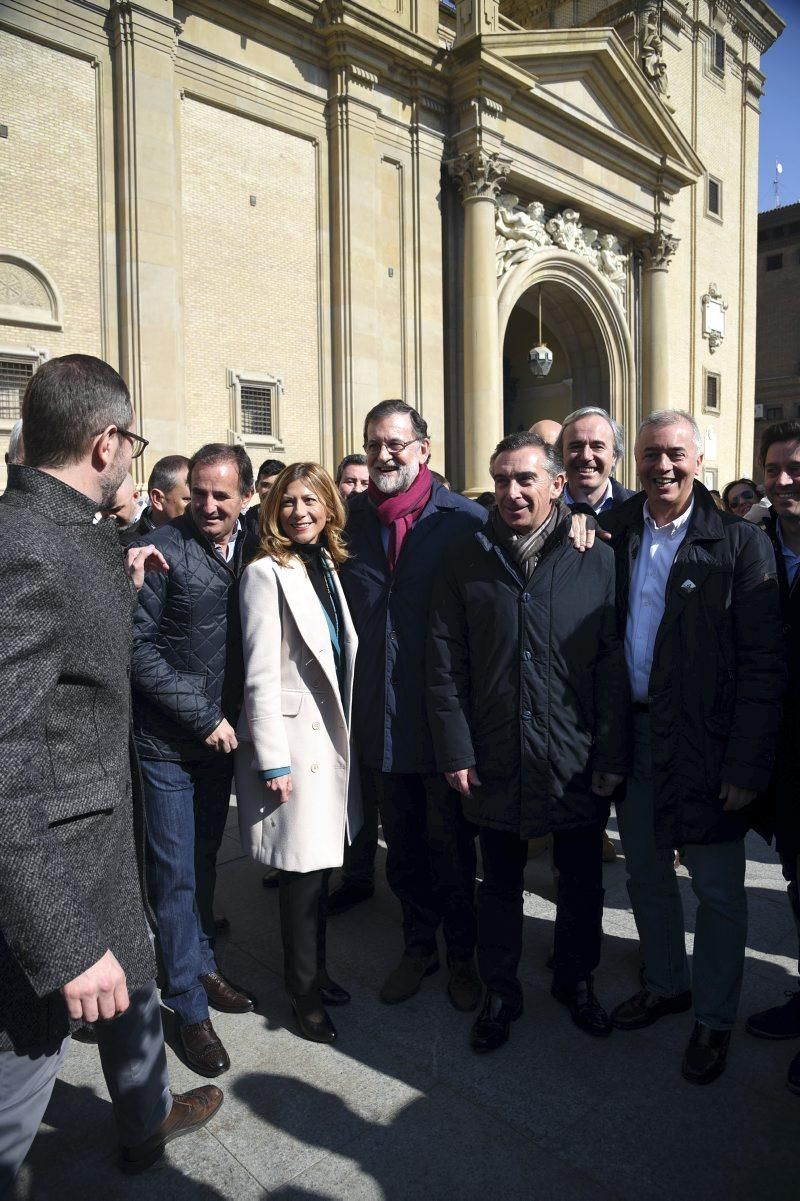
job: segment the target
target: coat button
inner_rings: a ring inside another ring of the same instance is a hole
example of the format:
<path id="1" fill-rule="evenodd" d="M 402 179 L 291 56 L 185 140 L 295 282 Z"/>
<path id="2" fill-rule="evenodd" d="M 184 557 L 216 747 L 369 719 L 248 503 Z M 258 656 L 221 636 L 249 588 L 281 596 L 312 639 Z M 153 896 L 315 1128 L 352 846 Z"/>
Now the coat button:
<path id="1" fill-rule="evenodd" d="M 317 773 L 319 770 L 319 765 L 315 763 L 310 765 L 310 769 L 312 773 Z"/>
<path id="2" fill-rule="evenodd" d="M 521 711 L 521 718 L 526 721 L 531 719 L 532 715 L 530 710 L 525 709 Z"/>
<path id="3" fill-rule="evenodd" d="M 530 599 L 530 593 L 525 592 L 521 594 L 520 599 L 522 603 L 527 603 Z"/>
<path id="4" fill-rule="evenodd" d="M 312 729 L 316 731 L 320 729 L 320 722 L 315 720 L 312 724 Z"/>

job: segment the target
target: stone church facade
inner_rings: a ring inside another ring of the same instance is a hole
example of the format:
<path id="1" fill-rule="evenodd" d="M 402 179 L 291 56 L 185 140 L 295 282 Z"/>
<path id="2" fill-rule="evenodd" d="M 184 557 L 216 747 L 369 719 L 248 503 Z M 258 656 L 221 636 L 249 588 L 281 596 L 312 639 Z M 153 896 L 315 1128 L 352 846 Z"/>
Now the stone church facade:
<path id="1" fill-rule="evenodd" d="M 606 406 L 629 430 L 649 410 L 677 405 L 693 411 L 705 436 L 707 482 L 713 486 L 749 469 L 752 459 L 755 341 L 758 121 L 764 78 L 761 61 L 783 22 L 760 0 L 400 0 L 0 0 L 0 438 L 7 436 L 26 380 L 42 358 L 78 350 L 117 364 L 132 389 L 140 431 L 152 441 L 143 471 L 161 454 L 192 451 L 208 440 L 243 441 L 254 458 L 318 459 L 330 466 L 360 446 L 363 415 L 378 399 L 399 395 L 424 413 L 433 434 L 433 461 L 460 489 L 484 490 L 490 449 L 503 434 L 590 402 Z M 528 352 L 543 339 L 554 355 L 549 376 L 531 375 Z M 620 474 L 632 483 L 631 459 Z"/>

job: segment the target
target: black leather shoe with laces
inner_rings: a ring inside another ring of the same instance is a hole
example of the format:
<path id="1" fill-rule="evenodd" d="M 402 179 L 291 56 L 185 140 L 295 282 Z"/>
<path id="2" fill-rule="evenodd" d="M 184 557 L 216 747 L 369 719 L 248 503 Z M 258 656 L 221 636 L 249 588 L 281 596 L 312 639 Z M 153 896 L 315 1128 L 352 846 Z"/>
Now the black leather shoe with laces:
<path id="1" fill-rule="evenodd" d="M 693 1031 L 682 1062 L 682 1074 L 687 1081 L 700 1085 L 710 1083 L 719 1077 L 724 1071 L 731 1032 L 727 1030 L 716 1030 L 696 1020 Z"/>
<path id="2" fill-rule="evenodd" d="M 557 987 L 554 982 L 551 988 L 551 993 L 555 999 L 569 1008 L 573 1022 L 588 1034 L 599 1037 L 607 1037 L 612 1033 L 613 1027 L 609 1016 L 594 994 L 592 976 L 587 976 L 568 989 Z"/>
<path id="3" fill-rule="evenodd" d="M 470 1043 L 473 1050 L 479 1053 L 489 1052 L 497 1049 L 509 1039 L 510 1024 L 521 1016 L 522 1010 L 521 1006 L 511 1006 L 495 993 L 487 992 L 482 1009 L 471 1030 Z"/>

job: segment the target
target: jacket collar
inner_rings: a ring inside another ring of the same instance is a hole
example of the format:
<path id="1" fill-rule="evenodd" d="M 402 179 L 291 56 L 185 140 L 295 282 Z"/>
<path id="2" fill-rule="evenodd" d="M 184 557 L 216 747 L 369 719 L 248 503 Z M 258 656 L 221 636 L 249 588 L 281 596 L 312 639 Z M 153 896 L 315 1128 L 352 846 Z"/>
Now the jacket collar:
<path id="1" fill-rule="evenodd" d="M 567 507 L 565 512 L 546 541 L 541 551 L 540 562 L 556 547 L 562 545 L 566 541 L 572 515 L 571 510 Z M 492 522 L 488 522 L 486 525 L 475 531 L 475 536 L 478 542 L 485 551 L 489 553 L 496 551 L 500 553 L 507 562 L 511 562 L 494 534 Z"/>
<path id="2" fill-rule="evenodd" d="M 717 541 L 724 537 L 725 520 L 704 485 L 695 479 L 693 487 L 694 506 L 686 536 L 686 541 Z M 641 536 L 644 524 L 643 510 L 646 496 L 643 491 L 635 494 L 616 508 L 603 513 L 602 527 L 616 536 L 631 527 Z"/>
<path id="3" fill-rule="evenodd" d="M 73 488 L 55 477 L 36 468 L 17 464 L 8 467 L 8 486 L 3 500 L 18 507 L 30 509 L 42 515 L 55 524 L 65 526 L 99 524 L 96 520 L 99 509 L 98 502 Z"/>

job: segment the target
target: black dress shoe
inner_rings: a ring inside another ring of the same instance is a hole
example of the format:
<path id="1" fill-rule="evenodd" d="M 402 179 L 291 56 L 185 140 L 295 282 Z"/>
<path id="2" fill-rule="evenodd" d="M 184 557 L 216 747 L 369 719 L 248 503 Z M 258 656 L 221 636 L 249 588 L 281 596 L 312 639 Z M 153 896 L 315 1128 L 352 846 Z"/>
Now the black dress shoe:
<path id="1" fill-rule="evenodd" d="M 349 992 L 340 985 L 331 979 L 327 972 L 319 977 L 318 982 L 319 992 L 324 1005 L 332 1005 L 334 1006 L 348 1004 L 351 1000 L 351 996 Z"/>
<path id="2" fill-rule="evenodd" d="M 747 1019 L 745 1027 L 748 1033 L 760 1038 L 778 1040 L 800 1038 L 800 989 L 787 991 L 785 995 L 789 998 L 784 1004 L 753 1014 Z"/>
<path id="3" fill-rule="evenodd" d="M 710 1083 L 721 1075 L 725 1067 L 731 1032 L 727 1030 L 716 1030 L 696 1020 L 682 1063 L 682 1074 L 687 1081 L 700 1085 Z"/>
<path id="4" fill-rule="evenodd" d="M 619 1005 L 612 1011 L 611 1020 L 614 1027 L 624 1030 L 632 1030 L 650 1026 L 664 1016 L 684 1012 L 690 1009 L 692 1004 L 692 995 L 688 990 L 672 997 L 663 997 L 651 992 L 646 988 L 642 988 L 639 992 Z"/>
<path id="5" fill-rule="evenodd" d="M 304 1003 L 302 998 L 290 997 L 295 1020 L 299 1032 L 303 1038 L 317 1043 L 332 1044 L 338 1037 L 336 1029 L 324 1008 L 318 1004 L 314 1004 L 309 1007 Z"/>
<path id="6" fill-rule="evenodd" d="M 132 1147 L 122 1146 L 120 1152 L 120 1166 L 123 1173 L 131 1175 L 141 1173 L 163 1156 L 166 1143 L 178 1137 L 198 1130 L 207 1124 L 222 1104 L 223 1092 L 215 1086 L 209 1085 L 200 1087 L 183 1094 L 173 1095 L 172 1107 L 166 1119 L 152 1135 L 142 1143 Z"/>
<path id="7" fill-rule="evenodd" d="M 521 1017 L 522 1007 L 510 1005 L 495 993 L 487 992 L 482 1009 L 472 1028 L 470 1036 L 470 1045 L 475 1052 L 484 1053 L 496 1050 L 508 1040 L 511 1023 Z"/>
<path id="8" fill-rule="evenodd" d="M 551 993 L 555 999 L 569 1008 L 573 1022 L 588 1034 L 599 1037 L 608 1037 L 612 1032 L 613 1028 L 610 1017 L 594 995 L 592 977 L 590 975 L 576 983 L 574 987 L 567 989 L 557 987 L 555 983 L 551 986 Z"/>
<path id="9" fill-rule="evenodd" d="M 254 1009 L 254 998 L 232 986 L 218 971 L 199 976 L 199 980 L 205 991 L 209 1004 L 215 1009 L 223 1013 L 240 1014 L 250 1012 Z"/>
<path id="10" fill-rule="evenodd" d="M 210 1020 L 206 1019 L 200 1022 L 179 1026 L 179 1034 L 187 1064 L 197 1073 L 210 1078 L 216 1077 L 230 1068 L 230 1059 Z"/>
<path id="11" fill-rule="evenodd" d="M 365 886 L 345 882 L 328 895 L 326 906 L 327 916 L 335 916 L 345 912 L 371 898 L 374 894 L 374 886 L 369 885 Z"/>

